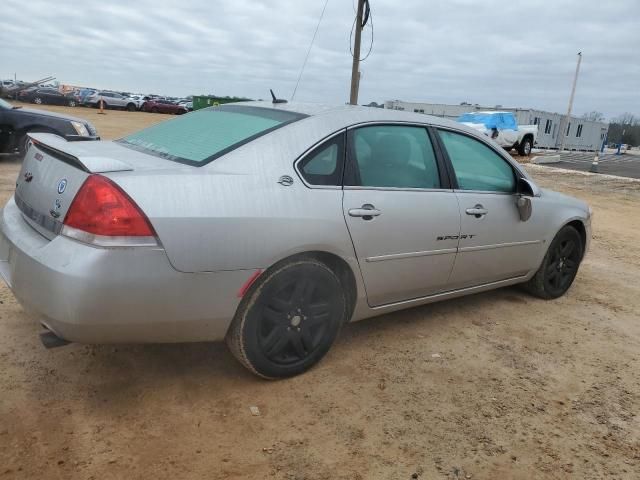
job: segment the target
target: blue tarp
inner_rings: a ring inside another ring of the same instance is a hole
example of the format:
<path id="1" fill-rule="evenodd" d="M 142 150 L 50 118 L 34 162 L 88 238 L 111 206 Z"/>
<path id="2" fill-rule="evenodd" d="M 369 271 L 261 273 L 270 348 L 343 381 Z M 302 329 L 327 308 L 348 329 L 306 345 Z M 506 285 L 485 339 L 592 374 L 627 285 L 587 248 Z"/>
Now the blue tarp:
<path id="1" fill-rule="evenodd" d="M 515 117 L 512 113 L 504 113 L 500 112 L 492 113 L 481 113 L 477 112 L 475 113 L 466 113 L 460 116 L 456 121 L 460 122 L 484 124 L 487 129 L 491 129 L 495 128 L 499 130 L 508 129 L 518 131 L 518 126 Z"/>

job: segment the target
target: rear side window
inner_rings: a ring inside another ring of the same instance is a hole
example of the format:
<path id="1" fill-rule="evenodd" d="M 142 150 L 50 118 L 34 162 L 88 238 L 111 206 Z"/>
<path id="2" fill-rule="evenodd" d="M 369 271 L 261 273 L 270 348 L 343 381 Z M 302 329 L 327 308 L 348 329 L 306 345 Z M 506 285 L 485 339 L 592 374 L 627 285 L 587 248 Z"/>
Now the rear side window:
<path id="1" fill-rule="evenodd" d="M 514 171 L 508 162 L 490 148 L 479 141 L 465 135 L 447 131 L 440 130 L 439 134 L 450 158 L 460 189 L 465 190 L 506 192 L 514 192 L 516 184 Z"/>
<path id="2" fill-rule="evenodd" d="M 326 185 L 337 186 L 342 184 L 342 175 L 344 160 L 344 134 L 340 134 L 325 142 L 314 149 L 301 160 L 298 164 L 298 169 L 305 180 L 312 185 Z"/>
<path id="3" fill-rule="evenodd" d="M 268 108 L 230 105 L 204 109 L 163 122 L 117 140 L 121 145 L 176 162 L 197 166 L 204 165 L 242 145 L 274 130 L 305 117 L 304 114 Z"/>
<path id="4" fill-rule="evenodd" d="M 357 128 L 350 135 L 350 155 L 354 158 L 350 159 L 350 167 L 356 171 L 350 173 L 348 183 L 352 185 L 372 187 L 414 188 L 435 189 L 440 188 L 439 172 L 433 148 L 427 130 L 422 127 L 390 125 L 381 125 Z"/>

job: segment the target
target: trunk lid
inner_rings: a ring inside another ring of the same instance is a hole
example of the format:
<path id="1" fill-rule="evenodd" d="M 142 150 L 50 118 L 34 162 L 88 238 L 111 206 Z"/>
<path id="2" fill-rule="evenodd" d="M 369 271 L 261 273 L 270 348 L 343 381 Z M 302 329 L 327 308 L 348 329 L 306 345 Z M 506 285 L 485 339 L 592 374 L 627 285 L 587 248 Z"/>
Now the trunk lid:
<path id="1" fill-rule="evenodd" d="M 73 199 L 88 176 L 93 173 L 121 172 L 143 169 L 157 169 L 170 168 L 169 162 L 122 147 L 112 142 L 93 141 L 89 142 L 69 142 L 53 134 L 36 133 L 30 135 L 32 143 L 25 156 L 22 167 L 16 182 L 15 199 L 27 222 L 43 235 L 50 239 L 57 235 L 62 228 L 64 219 Z M 118 157 L 126 157 L 126 161 L 118 160 Z"/>

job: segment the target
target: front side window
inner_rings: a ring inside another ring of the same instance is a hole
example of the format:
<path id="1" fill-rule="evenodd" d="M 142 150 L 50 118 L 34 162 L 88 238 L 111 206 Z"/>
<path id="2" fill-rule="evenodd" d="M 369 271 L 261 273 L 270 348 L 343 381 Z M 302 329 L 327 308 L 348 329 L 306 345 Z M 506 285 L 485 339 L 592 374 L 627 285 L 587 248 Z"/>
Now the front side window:
<path id="1" fill-rule="evenodd" d="M 390 125 L 362 127 L 352 131 L 350 137 L 352 157 L 350 162 L 351 170 L 349 177 L 349 184 L 368 187 L 416 188 L 433 189 L 440 188 L 439 173 L 433 148 L 426 128 L 410 126 Z"/>
<path id="2" fill-rule="evenodd" d="M 516 185 L 516 177 L 510 164 L 488 146 L 477 140 L 465 135 L 448 131 L 440 130 L 439 134 L 453 167 L 460 189 L 465 190 L 507 192 L 514 192 Z"/>
<path id="3" fill-rule="evenodd" d="M 334 186 L 341 185 L 342 181 L 342 177 L 344 152 L 344 134 L 340 134 L 317 147 L 304 157 L 298 164 L 298 169 L 305 180 L 312 185 L 330 185 Z"/>
<path id="4" fill-rule="evenodd" d="M 287 124 L 306 117 L 306 115 L 288 111 L 257 107 L 227 105 L 203 109 L 171 120 L 162 122 L 117 140 L 123 146 L 166 159 L 195 166 L 201 166 L 242 145 Z"/>

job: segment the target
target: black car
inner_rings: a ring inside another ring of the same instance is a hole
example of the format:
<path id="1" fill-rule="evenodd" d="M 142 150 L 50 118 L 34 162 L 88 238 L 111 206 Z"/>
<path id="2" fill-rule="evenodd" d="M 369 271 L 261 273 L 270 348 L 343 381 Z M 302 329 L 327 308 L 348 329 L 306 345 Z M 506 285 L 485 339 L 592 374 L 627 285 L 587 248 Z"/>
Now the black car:
<path id="1" fill-rule="evenodd" d="M 24 154 L 28 140 L 27 133 L 52 133 L 60 136 L 69 141 L 96 140 L 100 139 L 94 126 L 86 120 L 66 115 L 45 111 L 12 106 L 12 105 L 4 100 L 0 99 L 0 153 L 17 153 Z"/>
<path id="2" fill-rule="evenodd" d="M 64 94 L 58 90 L 53 88 L 38 88 L 28 92 L 21 100 L 37 104 L 65 105 L 73 107 L 77 106 L 77 100 L 73 94 Z"/>

